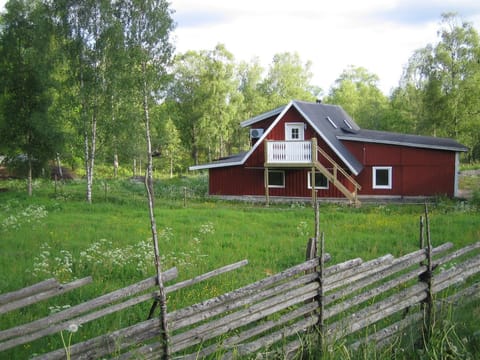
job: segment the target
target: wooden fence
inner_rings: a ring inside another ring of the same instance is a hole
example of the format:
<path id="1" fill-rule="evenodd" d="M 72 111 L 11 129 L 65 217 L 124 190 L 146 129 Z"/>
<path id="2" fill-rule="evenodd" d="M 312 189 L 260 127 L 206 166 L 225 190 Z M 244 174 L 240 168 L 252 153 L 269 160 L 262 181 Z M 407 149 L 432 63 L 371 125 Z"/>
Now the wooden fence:
<path id="1" fill-rule="evenodd" d="M 416 323 L 426 324 L 426 331 L 438 304 L 436 300 L 440 293 L 448 288 L 455 288 L 440 303 L 480 298 L 480 286 L 477 275 L 480 271 L 480 242 L 452 252 L 453 244 L 447 243 L 435 248 L 428 244 L 419 250 L 397 258 L 389 255 L 365 262 L 359 258 L 326 267 L 327 256 L 320 241 L 318 254 L 314 250 L 312 259 L 244 287 L 184 308 L 168 313 L 170 358 L 197 359 L 213 354 L 227 360 L 258 352 L 271 353 L 279 352 L 285 357 L 293 357 L 306 350 L 306 337 L 318 351 L 326 344 L 341 340 L 355 348 L 366 342 L 381 345 L 395 339 L 404 328 Z M 0 331 L 0 352 L 34 340 L 69 328 L 72 324 L 80 325 L 142 302 L 156 302 L 155 276 L 141 282 L 99 297 L 38 320 Z M 160 319 L 153 317 L 134 325 L 72 345 L 68 349 L 71 359 L 90 359 L 108 356 L 118 359 L 140 358 L 145 359 L 158 359 L 161 355 Z M 13 293 L 0 295 L 0 314 L 35 302 L 70 288 L 72 284 L 60 285 L 52 279 Z M 245 265 L 246 260 L 165 288 L 168 293 Z M 35 357 L 35 359 L 65 359 L 66 349 L 61 349 Z M 375 324 L 376 331 L 369 336 L 355 334 Z M 169 280 L 176 278 L 176 268 L 164 272 L 164 279 Z M 311 249 L 316 250 L 316 241 L 310 241 Z M 87 278 L 78 282 L 85 283 L 92 281 Z"/>

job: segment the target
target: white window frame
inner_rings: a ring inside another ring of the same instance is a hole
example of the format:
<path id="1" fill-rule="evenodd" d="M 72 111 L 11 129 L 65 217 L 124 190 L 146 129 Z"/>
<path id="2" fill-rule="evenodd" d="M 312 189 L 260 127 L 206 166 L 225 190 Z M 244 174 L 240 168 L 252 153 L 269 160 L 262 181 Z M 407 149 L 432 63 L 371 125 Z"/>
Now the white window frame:
<path id="1" fill-rule="evenodd" d="M 372 185 L 373 189 L 392 189 L 392 166 L 374 166 L 372 169 Z M 384 185 L 379 185 L 378 186 L 376 177 L 378 169 L 379 170 L 387 170 L 388 172 L 388 184 Z"/>
<path id="2" fill-rule="evenodd" d="M 327 184 L 326 186 L 315 187 L 315 189 L 320 189 L 324 190 L 329 189 L 329 186 L 330 182 L 326 176 L 321 173 L 316 171 L 315 174 L 316 179 L 317 177 L 318 176 L 322 176 L 326 178 Z M 312 172 L 310 171 L 307 173 L 308 189 L 312 189 L 311 178 L 312 180 Z"/>
<path id="3" fill-rule="evenodd" d="M 304 136 L 305 124 L 303 123 L 285 123 L 285 140 L 288 141 L 302 141 L 304 140 Z M 292 130 L 294 129 L 298 129 L 298 139 L 296 139 L 292 138 Z"/>
<path id="4" fill-rule="evenodd" d="M 281 170 L 268 170 L 269 174 L 268 175 L 268 181 L 269 183 L 271 178 L 270 174 L 273 172 L 277 173 L 281 173 L 282 175 L 283 184 L 281 185 L 270 185 L 270 183 L 268 184 L 268 188 L 285 188 L 285 171 Z"/>

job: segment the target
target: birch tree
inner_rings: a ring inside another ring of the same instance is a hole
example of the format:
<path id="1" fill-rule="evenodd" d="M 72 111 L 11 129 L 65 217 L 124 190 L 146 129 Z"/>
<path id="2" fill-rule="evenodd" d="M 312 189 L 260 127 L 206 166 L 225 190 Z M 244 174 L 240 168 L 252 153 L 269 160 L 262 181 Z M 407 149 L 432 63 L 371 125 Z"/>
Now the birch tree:
<path id="1" fill-rule="evenodd" d="M 92 190 L 94 178 L 94 168 L 99 138 L 99 124 L 101 119 L 106 117 L 104 109 L 106 101 L 106 75 L 107 49 L 117 39 L 111 35 L 111 30 L 114 26 L 112 3 L 107 0 L 60 0 L 52 3 L 54 9 L 59 20 L 62 24 L 65 31 L 66 48 L 70 64 L 70 85 L 76 89 L 76 96 L 72 103 L 78 110 L 78 117 L 74 118 L 74 126 L 83 136 L 83 152 L 85 171 L 87 183 L 86 188 L 86 201 L 92 203 Z"/>
<path id="2" fill-rule="evenodd" d="M 161 329 L 163 336 L 163 357 L 168 360 L 169 356 L 166 299 L 166 295 L 162 278 L 157 229 L 154 208 L 153 167 L 150 111 L 153 101 L 159 101 L 162 96 L 162 87 L 167 75 L 167 69 L 172 53 L 173 47 L 170 42 L 169 35 L 173 28 L 173 22 L 168 2 L 164 0 L 124 0 L 119 2 L 126 44 L 130 55 L 130 67 L 133 77 L 132 83 L 137 101 L 141 107 L 145 131 L 147 159 L 147 165 L 145 183 L 148 199 L 151 228 L 155 257 L 155 264 L 157 272 L 157 280 L 159 288 L 159 296 L 161 323 Z"/>

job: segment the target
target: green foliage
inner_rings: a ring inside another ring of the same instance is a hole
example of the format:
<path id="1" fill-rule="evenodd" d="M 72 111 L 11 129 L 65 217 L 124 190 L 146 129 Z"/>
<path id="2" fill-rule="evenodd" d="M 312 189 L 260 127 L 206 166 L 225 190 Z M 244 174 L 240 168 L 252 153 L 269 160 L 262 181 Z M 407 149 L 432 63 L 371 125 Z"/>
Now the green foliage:
<path id="1" fill-rule="evenodd" d="M 324 99 L 325 102 L 332 104 L 338 104 L 363 128 L 379 130 L 386 130 L 390 127 L 386 119 L 388 100 L 378 88 L 378 76 L 370 73 L 364 68 L 351 66 L 343 72 L 337 80 L 334 86 L 330 89 L 329 96 Z"/>
<path id="2" fill-rule="evenodd" d="M 315 90 L 318 94 L 318 89 L 314 90 L 310 83 L 313 74 L 311 72 L 311 62 L 302 63 L 299 53 L 287 53 L 274 54 L 273 60 L 266 77 L 260 85 L 262 93 L 271 109 L 284 105 L 293 100 L 315 101 Z"/>
<path id="3" fill-rule="evenodd" d="M 83 201 L 84 181 L 69 181 L 55 191 L 52 181 L 36 181 L 34 197 L 28 197 L 23 193 L 24 183 L 20 181 L 9 181 L 1 184 L 9 191 L 1 193 L 0 268 L 9 270 L 0 272 L 0 293 L 15 290 L 53 276 L 65 281 L 91 275 L 94 280 L 93 284 L 65 295 L 54 302 L 46 302 L 23 312 L 1 317 L 0 328 L 5 329 L 20 320 L 49 315 L 51 307 L 73 306 L 83 301 L 131 284 L 155 273 L 145 200 L 145 189 L 143 183 L 129 180 L 105 180 L 108 189 L 105 195 L 103 185 L 97 183 L 91 206 Z M 249 259 L 249 266 L 170 295 L 168 306 L 171 311 L 240 287 L 303 261 L 307 240 L 314 234 L 314 214 L 310 206 L 273 204 L 268 208 L 256 203 L 214 201 L 204 196 L 208 187 L 207 177 L 155 179 L 156 211 L 162 259 L 165 267 L 178 266 L 180 281 L 243 259 Z M 418 248 L 418 216 L 423 213 L 423 205 L 381 205 L 367 204 L 358 209 L 336 204 L 320 204 L 320 229 L 325 232 L 326 249 L 333 257 L 332 264 L 357 257 L 367 260 L 390 253 L 397 257 Z M 476 210 L 459 206 L 457 202 L 445 201 L 430 205 L 431 235 L 436 246 L 451 240 L 457 249 L 478 240 L 480 222 Z M 113 330 L 145 318 L 149 308 L 139 307 L 103 321 L 84 325 L 72 339 L 75 343 L 87 336 Z M 33 351 L 42 351 L 62 347 L 61 341 L 49 338 L 32 344 L 33 348 L 21 347 L 14 349 L 17 357 L 27 358 Z M 332 359 L 336 356 L 350 356 L 354 360 L 359 353 L 368 358 L 368 352 L 350 353 L 341 342 L 331 349 Z M 475 339 L 474 335 L 463 335 L 463 331 L 457 331 L 459 338 Z M 389 352 L 381 350 L 373 353 L 380 358 Z"/>
<path id="4" fill-rule="evenodd" d="M 27 170 L 22 175 L 31 177 L 33 162 L 43 166 L 49 160 L 55 157 L 56 152 L 60 150 L 62 142 L 62 136 L 57 119 L 49 117 L 49 108 L 52 101 L 52 89 L 55 83 L 52 75 L 55 61 L 54 51 L 55 37 L 52 20 L 49 16 L 47 6 L 41 2 L 10 1 L 7 5 L 7 11 L 3 16 L 3 23 L 0 39 L 0 109 L 1 116 L 0 127 L 0 141 L 5 152 L 13 158 L 23 155 Z"/>
<path id="5" fill-rule="evenodd" d="M 417 50 L 410 59 L 401 83 L 400 89 L 393 94 L 393 100 L 398 109 L 404 109 L 400 114 L 402 122 L 411 123 L 414 133 L 454 138 L 468 146 L 470 150 L 467 157 L 468 162 L 478 159 L 479 140 L 478 129 L 480 122 L 480 117 L 477 110 L 480 104 L 479 90 L 480 66 L 478 59 L 480 52 L 480 43 L 478 33 L 471 24 L 464 22 L 454 13 L 442 14 L 442 21 L 438 32 L 439 40 L 435 45 L 429 44 L 425 48 Z"/>

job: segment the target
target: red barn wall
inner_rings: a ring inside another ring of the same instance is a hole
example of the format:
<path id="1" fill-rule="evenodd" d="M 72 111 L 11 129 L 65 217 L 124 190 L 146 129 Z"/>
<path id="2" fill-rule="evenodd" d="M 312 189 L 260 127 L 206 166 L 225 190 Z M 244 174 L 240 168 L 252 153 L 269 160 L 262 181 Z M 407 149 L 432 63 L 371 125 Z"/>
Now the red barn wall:
<path id="1" fill-rule="evenodd" d="M 209 195 L 265 195 L 263 184 L 264 184 L 264 172 L 263 168 L 245 168 L 242 166 L 229 166 L 231 167 L 215 168 L 209 169 Z"/>
<path id="2" fill-rule="evenodd" d="M 357 177 L 357 181 L 362 185 L 362 189 L 358 194 L 363 195 L 384 195 L 407 196 L 425 196 L 440 195 L 454 196 L 455 164 L 455 152 L 390 145 L 347 141 L 343 143 L 365 167 Z M 373 166 L 392 166 L 392 189 L 373 189 L 372 182 L 372 170 Z"/>
<path id="3" fill-rule="evenodd" d="M 354 178 L 362 185 L 359 195 L 404 196 L 429 196 L 443 194 L 450 196 L 454 196 L 455 162 L 455 152 L 382 144 L 347 141 L 342 141 L 348 150 L 365 166 L 362 172 Z M 235 166 L 209 169 L 209 193 L 213 195 L 265 195 L 264 182 L 264 143 L 261 143 L 243 166 Z M 282 118 L 267 136 L 267 140 L 285 140 L 285 122 L 301 122 L 305 124 L 304 136 L 306 141 L 316 136 L 319 146 L 350 174 L 349 170 L 330 148 L 304 120 L 302 116 L 293 106 Z M 308 173 L 311 169 L 289 168 L 291 169 L 278 169 L 285 171 L 285 188 L 269 188 L 270 196 L 301 197 L 311 197 L 311 191 L 308 187 Z M 392 189 L 373 189 L 372 182 L 372 170 L 373 166 L 392 166 Z M 342 193 L 337 190 L 331 182 L 328 189 L 318 189 L 318 197 L 343 197 Z M 255 124 L 255 128 L 267 129 L 273 121 L 274 117 Z M 353 185 L 339 174 L 340 181 L 350 190 L 354 190 Z M 331 165 L 325 159 L 319 158 L 323 165 L 330 169 Z"/>
<path id="4" fill-rule="evenodd" d="M 264 143 L 260 143 L 255 151 L 246 162 L 244 166 L 236 166 L 221 168 L 214 168 L 209 170 L 209 193 L 213 195 L 265 195 L 264 180 L 264 164 L 265 160 L 264 149 Z M 311 191 L 308 187 L 308 173 L 312 168 L 297 168 L 283 169 L 277 168 L 285 172 L 285 188 L 270 188 L 268 193 L 272 196 L 293 197 L 311 197 Z M 305 123 L 304 137 L 306 141 L 316 136 L 318 145 L 329 154 L 334 160 L 348 171 L 341 161 L 324 141 L 320 138 L 318 138 L 316 133 L 310 125 L 305 122 L 303 117 L 295 108 L 291 108 L 277 124 L 267 136 L 267 140 L 285 140 L 285 123 L 294 122 Z M 331 182 L 328 189 L 317 189 L 318 197 L 345 197 Z M 353 192 L 353 185 L 339 173 L 338 176 L 341 183 Z M 271 125 L 272 119 L 269 119 L 255 125 L 254 128 L 266 128 Z M 319 159 L 322 164 L 332 171 L 331 164 L 324 159 Z"/>
<path id="5" fill-rule="evenodd" d="M 232 166 L 221 168 L 213 168 L 209 170 L 209 194 L 214 195 L 232 195 L 236 196 L 249 195 L 265 195 L 264 180 L 264 168 L 251 168 L 239 166 Z M 285 172 L 285 188 L 269 188 L 269 196 L 294 197 L 311 197 L 311 190 L 308 186 L 308 173 L 312 169 L 277 169 Z M 343 197 L 343 194 L 339 191 L 330 183 L 328 189 L 317 189 L 317 193 L 319 197 Z M 347 186 L 346 179 L 340 179 L 343 184 Z"/>

